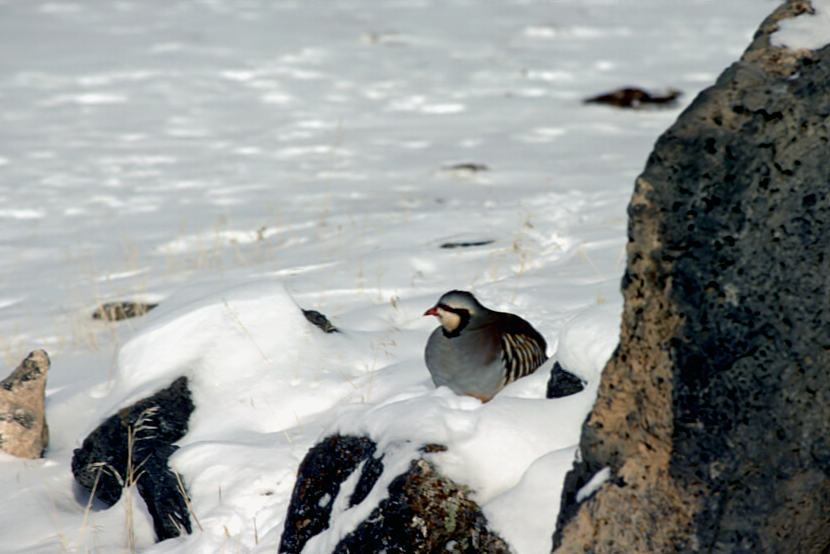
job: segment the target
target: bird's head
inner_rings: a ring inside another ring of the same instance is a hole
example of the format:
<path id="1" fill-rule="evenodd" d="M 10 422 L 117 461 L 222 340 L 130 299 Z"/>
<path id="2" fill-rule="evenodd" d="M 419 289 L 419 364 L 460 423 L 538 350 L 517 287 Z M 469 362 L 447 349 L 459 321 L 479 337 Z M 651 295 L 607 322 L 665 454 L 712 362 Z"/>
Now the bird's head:
<path id="1" fill-rule="evenodd" d="M 450 335 L 459 333 L 469 322 L 473 318 L 486 309 L 479 303 L 471 293 L 465 291 L 453 290 L 443 295 L 435 305 L 424 313 L 425 316 L 430 315 L 437 317 L 446 334 Z"/>

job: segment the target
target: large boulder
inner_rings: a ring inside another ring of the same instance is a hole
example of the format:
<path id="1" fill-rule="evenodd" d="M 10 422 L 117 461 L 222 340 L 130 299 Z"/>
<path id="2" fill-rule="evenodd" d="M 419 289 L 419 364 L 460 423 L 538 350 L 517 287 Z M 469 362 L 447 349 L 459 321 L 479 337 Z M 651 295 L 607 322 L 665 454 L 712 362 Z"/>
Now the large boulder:
<path id="1" fill-rule="evenodd" d="M 49 436 L 45 413 L 45 390 L 47 375 L 51 363 L 46 351 L 38 350 L 29 354 L 7 378 L 0 382 L 0 449 L 14 456 L 36 459 L 41 457 L 48 443 Z"/>
<path id="2" fill-rule="evenodd" d="M 789 1 L 765 20 L 744 56 L 721 75 L 715 86 L 704 91 L 658 141 L 638 182 L 629 208 L 628 262 L 622 285 L 625 300 L 620 345 L 605 369 L 594 408 L 584 425 L 580 446 L 581 458 L 566 479 L 554 545 L 556 553 L 645 552 L 827 552 L 830 547 L 830 124 L 830 49 L 792 51 L 769 45 L 779 20 L 809 11 L 807 1 Z"/>

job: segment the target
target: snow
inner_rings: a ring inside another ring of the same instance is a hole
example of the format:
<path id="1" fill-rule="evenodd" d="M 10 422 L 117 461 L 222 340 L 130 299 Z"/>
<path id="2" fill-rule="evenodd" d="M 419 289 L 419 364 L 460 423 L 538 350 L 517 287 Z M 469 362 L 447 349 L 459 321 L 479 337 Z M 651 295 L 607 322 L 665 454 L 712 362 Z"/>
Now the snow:
<path id="1" fill-rule="evenodd" d="M 581 488 L 577 492 L 575 501 L 580 502 L 589 497 L 597 491 L 603 483 L 605 483 L 611 476 L 611 467 L 604 467 L 591 477 L 591 479 Z"/>
<path id="2" fill-rule="evenodd" d="M 625 262 L 626 205 L 653 143 L 695 95 L 740 55 L 775 2 L 764 0 L 673 2 L 646 0 L 469 2 L 334 0 L 325 3 L 257 0 L 32 2 L 0 2 L 0 349 L 8 374 L 30 350 L 45 348 L 52 358 L 46 397 L 51 441 L 44 460 L 27 461 L 0 454 L 0 552 L 15 554 L 124 551 L 131 531 L 138 551 L 157 553 L 276 552 L 299 461 L 318 439 L 335 432 L 368 434 L 386 454 L 381 482 L 363 503 L 347 510 L 352 480 L 329 502 L 341 516 L 304 551 L 324 553 L 376 506 L 396 471 L 403 471 L 425 443 L 445 444 L 449 450 L 426 455 L 444 474 L 469 487 L 494 528 L 517 554 L 548 553 L 564 476 L 574 460 L 581 425 L 593 402 L 602 368 L 616 345 L 622 306 L 619 284 Z M 190 536 L 154 544 L 152 522 L 139 495 L 107 509 L 81 492 L 70 474 L 71 451 L 112 412 L 162 388 L 181 375 L 188 375 L 197 407 L 172 462 L 187 484 L 198 523 Z M 547 338 L 552 359 L 537 373 L 512 384 L 487 404 L 433 386 L 423 360 L 423 346 L 436 321 L 421 316 L 446 290 L 469 289 L 488 307 L 522 315 Z M 583 98 L 632 84 L 650 89 L 679 88 L 685 93 L 676 109 L 625 111 L 581 104 Z M 585 391 L 562 399 L 544 400 L 547 374 L 555 359 L 589 383 Z M 142 318 L 110 324 L 90 318 L 100 304 L 123 299 L 160 303 Z M 320 310 L 343 332 L 324 334 L 306 321 L 299 308 Z M 469 248 L 440 248 L 445 242 L 494 242 Z"/>
<path id="3" fill-rule="evenodd" d="M 804 49 L 817 50 L 822 48 L 830 43 L 830 0 L 809 0 L 815 13 L 811 14 L 805 13 L 793 18 L 785 19 L 778 22 L 778 30 L 771 34 L 770 39 L 771 45 L 796 50 Z"/>

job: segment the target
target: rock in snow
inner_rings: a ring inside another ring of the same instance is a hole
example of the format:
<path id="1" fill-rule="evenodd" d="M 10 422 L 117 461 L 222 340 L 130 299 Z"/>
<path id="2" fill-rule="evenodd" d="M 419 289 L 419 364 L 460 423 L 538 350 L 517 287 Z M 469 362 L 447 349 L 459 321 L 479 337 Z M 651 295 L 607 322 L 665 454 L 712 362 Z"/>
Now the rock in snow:
<path id="1" fill-rule="evenodd" d="M 358 526 L 339 541 L 333 552 L 341 554 L 363 552 L 407 553 L 458 552 L 509 553 L 503 540 L 487 529 L 486 520 L 478 505 L 468 498 L 469 490 L 440 475 L 429 461 L 422 458 L 411 462 L 409 470 L 395 478 L 388 487 L 388 495 Z M 326 438 L 310 450 L 300 466 L 280 546 L 279 553 L 299 554 L 310 539 L 328 527 L 334 506 L 340 494 L 348 494 L 348 508 L 358 505 L 365 499 L 383 471 L 382 456 L 375 457 L 377 445 L 368 438 L 336 435 Z M 353 489 L 344 491 L 342 485 L 359 468 L 360 472 Z M 439 445 L 429 445 L 421 450 L 427 452 L 447 450 Z"/>
<path id="2" fill-rule="evenodd" d="M 361 472 L 361 481 L 366 481 L 362 476 L 374 473 L 367 470 L 368 465 L 378 466 L 382 472 L 382 462 L 373 458 L 377 445 L 368 438 L 334 435 L 321 441 L 309 450 L 299 468 L 297 481 L 294 488 L 279 549 L 280 553 L 299 554 L 309 539 L 328 527 L 334 502 L 340 492 L 342 483 L 363 463 L 367 461 Z M 357 495 L 356 491 L 351 493 L 349 504 L 354 505 L 361 501 L 366 495 Z M 377 479 L 377 471 L 373 478 L 367 487 L 371 488 Z"/>
<path id="3" fill-rule="evenodd" d="M 585 389 L 585 384 L 580 378 L 565 370 L 557 360 L 551 371 L 547 387 L 546 398 L 552 399 L 559 398 L 580 392 Z"/>
<path id="4" fill-rule="evenodd" d="M 323 332 L 328 333 L 339 332 L 337 328 L 331 323 L 325 315 L 315 310 L 306 310 L 302 309 L 303 314 L 309 322 L 321 329 Z"/>
<path id="5" fill-rule="evenodd" d="M 629 209 L 628 263 L 623 282 L 625 304 L 620 345 L 604 371 L 596 403 L 582 431 L 580 460 L 566 479 L 555 542 L 556 552 L 826 552 L 830 545 L 830 305 L 830 48 L 792 51 L 768 45 L 777 21 L 806 12 L 806 2 L 791 1 L 776 10 L 762 25 L 743 57 L 721 75 L 715 86 L 705 90 L 658 141 L 637 184 Z M 607 465 L 612 473 L 595 494 L 579 505 L 576 493 Z"/>
<path id="6" fill-rule="evenodd" d="M 168 459 L 179 448 L 172 444 L 182 438 L 188 430 L 188 420 L 194 409 L 186 377 L 180 377 L 167 388 L 120 411 L 106 420 L 85 439 L 81 448 L 74 451 L 72 470 L 76 480 L 88 491 L 93 491 L 97 498 L 111 506 L 119 500 L 124 488 L 135 485 L 148 507 L 158 540 L 180 536 L 182 528 L 188 533 L 192 531 L 183 480 L 169 468 Z"/>
<path id="7" fill-rule="evenodd" d="M 622 88 L 615 91 L 586 99 L 584 103 L 591 103 L 604 104 L 624 108 L 638 108 L 650 106 L 672 107 L 676 105 L 678 99 L 682 94 L 679 90 L 670 89 L 662 94 L 653 94 L 638 88 Z"/>
<path id="8" fill-rule="evenodd" d="M 41 457 L 48 443 L 49 436 L 44 407 L 46 379 L 51 364 L 46 351 L 38 350 L 29 354 L 12 373 L 0 383 L 0 449 L 15 456 L 35 459 Z"/>
<path id="9" fill-rule="evenodd" d="M 509 554 L 509 549 L 503 540 L 487 528 L 487 521 L 478 505 L 468 498 L 469 490 L 440 475 L 432 464 L 423 459 L 412 461 L 410 470 L 397 478 L 388 487 L 389 497 L 381 502 L 371 515 L 337 545 L 333 553 L 340 554 L 364 552 L 378 552 L 415 554 L 436 552 L 463 553 Z"/>
<path id="10" fill-rule="evenodd" d="M 142 316 L 157 306 L 155 303 L 146 303 L 130 301 L 119 301 L 115 302 L 101 304 L 92 314 L 92 319 L 102 319 L 108 321 L 118 321 Z"/>

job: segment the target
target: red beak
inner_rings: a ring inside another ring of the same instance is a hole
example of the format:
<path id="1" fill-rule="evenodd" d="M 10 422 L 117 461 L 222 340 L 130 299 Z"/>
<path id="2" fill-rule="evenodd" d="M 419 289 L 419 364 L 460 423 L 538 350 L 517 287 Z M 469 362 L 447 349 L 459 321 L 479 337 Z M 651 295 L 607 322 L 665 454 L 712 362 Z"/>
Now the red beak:
<path id="1" fill-rule="evenodd" d="M 434 316 L 438 316 L 437 306 L 434 306 L 428 310 L 422 315 L 426 316 L 430 315 Z"/>

